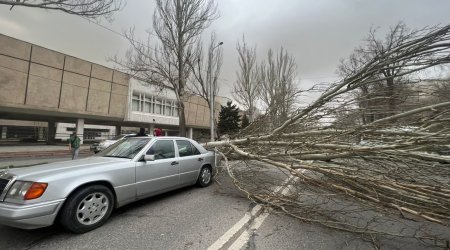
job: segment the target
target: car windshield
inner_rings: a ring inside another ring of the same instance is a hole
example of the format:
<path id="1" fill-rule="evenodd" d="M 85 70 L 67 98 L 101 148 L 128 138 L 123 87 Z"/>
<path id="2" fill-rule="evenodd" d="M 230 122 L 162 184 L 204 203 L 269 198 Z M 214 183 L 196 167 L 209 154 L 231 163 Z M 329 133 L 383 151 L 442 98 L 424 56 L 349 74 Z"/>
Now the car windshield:
<path id="1" fill-rule="evenodd" d="M 150 138 L 127 138 L 125 139 L 120 141 L 116 143 L 99 153 L 98 156 L 107 157 L 125 158 L 132 159 L 136 154 L 140 152 L 145 145 L 152 139 Z"/>

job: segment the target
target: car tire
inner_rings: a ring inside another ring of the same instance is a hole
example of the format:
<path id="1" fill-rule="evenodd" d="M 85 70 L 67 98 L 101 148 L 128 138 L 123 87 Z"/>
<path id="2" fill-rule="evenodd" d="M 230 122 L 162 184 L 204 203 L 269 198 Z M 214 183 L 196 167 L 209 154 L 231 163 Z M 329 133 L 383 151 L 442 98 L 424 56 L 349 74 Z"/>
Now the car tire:
<path id="1" fill-rule="evenodd" d="M 210 185 L 212 181 L 212 172 L 210 167 L 208 166 L 203 166 L 200 171 L 200 173 L 197 180 L 197 186 L 202 187 L 206 187 Z"/>
<path id="2" fill-rule="evenodd" d="M 110 189 L 102 185 L 91 185 L 78 190 L 70 196 L 63 206 L 59 215 L 59 219 L 62 226 L 71 232 L 81 234 L 90 231 L 103 225 L 107 220 L 111 214 L 114 206 L 114 197 Z"/>

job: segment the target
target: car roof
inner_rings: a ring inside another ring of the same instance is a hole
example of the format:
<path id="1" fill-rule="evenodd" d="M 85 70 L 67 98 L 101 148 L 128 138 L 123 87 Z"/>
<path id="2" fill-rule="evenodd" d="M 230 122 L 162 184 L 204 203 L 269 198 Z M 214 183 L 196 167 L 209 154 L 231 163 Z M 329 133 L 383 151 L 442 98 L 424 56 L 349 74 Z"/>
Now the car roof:
<path id="1" fill-rule="evenodd" d="M 126 136 L 124 137 L 132 136 L 136 135 L 136 133 L 133 133 L 129 134 L 121 134 L 121 136 Z"/>
<path id="2" fill-rule="evenodd" d="M 157 136 L 150 135 L 146 136 L 133 136 L 136 138 L 147 138 L 151 137 L 149 138 L 165 139 L 176 139 L 189 140 L 193 140 L 191 139 L 186 137 L 172 136 Z"/>
<path id="3" fill-rule="evenodd" d="M 182 139 L 187 140 L 185 139 L 189 140 L 193 140 L 191 139 L 186 137 L 174 136 L 158 136 L 154 138 L 170 139 Z"/>

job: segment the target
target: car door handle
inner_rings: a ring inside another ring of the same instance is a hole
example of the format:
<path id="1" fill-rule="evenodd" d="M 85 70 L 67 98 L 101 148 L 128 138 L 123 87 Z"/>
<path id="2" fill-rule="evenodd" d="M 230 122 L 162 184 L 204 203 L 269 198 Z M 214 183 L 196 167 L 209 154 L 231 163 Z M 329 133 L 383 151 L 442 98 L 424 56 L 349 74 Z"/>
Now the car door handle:
<path id="1" fill-rule="evenodd" d="M 203 161 L 205 159 L 201 158 L 198 158 L 198 161 Z"/>
<path id="2" fill-rule="evenodd" d="M 171 163 L 172 166 L 177 165 L 180 163 L 176 161 L 175 161 Z"/>

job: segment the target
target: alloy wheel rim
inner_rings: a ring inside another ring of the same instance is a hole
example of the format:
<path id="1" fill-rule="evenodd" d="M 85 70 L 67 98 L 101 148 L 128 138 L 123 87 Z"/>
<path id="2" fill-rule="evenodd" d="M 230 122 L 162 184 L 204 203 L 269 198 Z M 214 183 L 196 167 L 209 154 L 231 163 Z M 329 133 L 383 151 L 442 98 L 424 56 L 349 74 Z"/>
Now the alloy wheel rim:
<path id="1" fill-rule="evenodd" d="M 202 174 L 202 179 L 203 183 L 208 184 L 210 181 L 211 177 L 211 173 L 209 169 L 208 168 L 204 168 Z"/>
<path id="2" fill-rule="evenodd" d="M 92 225 L 100 221 L 106 214 L 108 210 L 109 206 L 109 199 L 105 194 L 96 192 L 89 194 L 79 203 L 77 207 L 77 211 L 76 215 L 78 222 L 84 225 Z"/>

